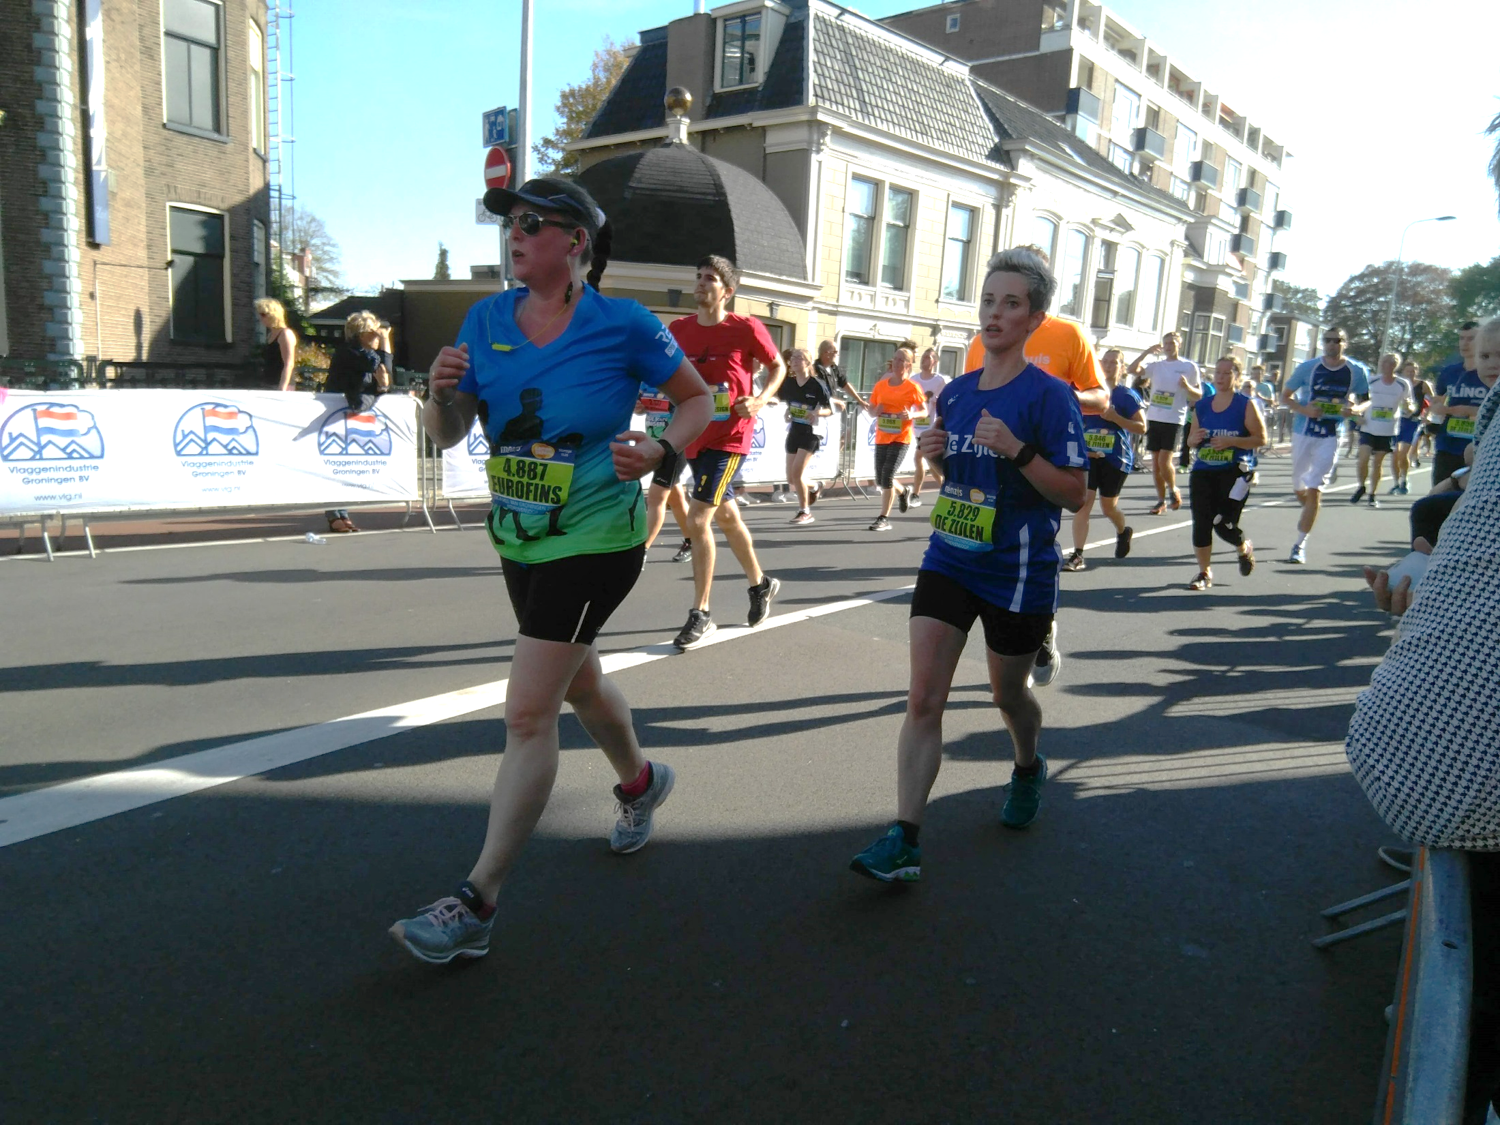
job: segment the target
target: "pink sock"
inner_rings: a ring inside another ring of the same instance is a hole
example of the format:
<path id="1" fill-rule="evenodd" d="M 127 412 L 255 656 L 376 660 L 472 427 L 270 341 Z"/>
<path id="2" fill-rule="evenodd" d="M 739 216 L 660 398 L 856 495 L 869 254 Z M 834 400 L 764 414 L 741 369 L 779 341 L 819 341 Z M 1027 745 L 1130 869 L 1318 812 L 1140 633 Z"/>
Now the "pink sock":
<path id="1" fill-rule="evenodd" d="M 649 786 L 651 779 L 651 767 L 649 761 L 634 780 L 627 784 L 622 784 L 620 788 L 622 793 L 627 796 L 633 798 L 639 797 L 645 793 Z"/>

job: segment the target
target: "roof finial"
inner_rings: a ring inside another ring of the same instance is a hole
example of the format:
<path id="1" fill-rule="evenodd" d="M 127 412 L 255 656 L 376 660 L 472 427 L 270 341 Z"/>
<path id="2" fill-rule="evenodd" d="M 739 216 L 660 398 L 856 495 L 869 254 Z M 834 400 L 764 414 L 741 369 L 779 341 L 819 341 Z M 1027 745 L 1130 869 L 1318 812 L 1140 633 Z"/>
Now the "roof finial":
<path id="1" fill-rule="evenodd" d="M 688 119 L 687 114 L 692 104 L 692 96 L 686 88 L 678 86 L 668 90 L 664 100 L 666 111 L 667 139 L 666 143 L 671 144 L 678 143 L 687 144 Z"/>

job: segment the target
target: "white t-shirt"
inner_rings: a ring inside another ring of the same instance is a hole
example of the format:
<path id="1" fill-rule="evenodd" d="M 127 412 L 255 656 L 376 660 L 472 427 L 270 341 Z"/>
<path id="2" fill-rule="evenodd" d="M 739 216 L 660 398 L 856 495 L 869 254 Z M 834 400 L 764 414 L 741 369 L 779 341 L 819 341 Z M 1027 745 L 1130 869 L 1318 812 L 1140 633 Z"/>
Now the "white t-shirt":
<path id="1" fill-rule="evenodd" d="M 928 429 L 935 420 L 932 412 L 935 408 L 937 396 L 948 383 L 948 379 L 940 374 L 934 373 L 931 377 L 925 378 L 919 374 L 912 377 L 912 381 L 923 391 L 927 399 L 928 418 L 915 423 L 915 428 L 918 433 Z"/>
<path id="2" fill-rule="evenodd" d="M 1379 378 L 1370 380 L 1368 386 L 1370 406 L 1360 427 L 1362 432 L 1375 436 L 1394 436 L 1403 412 L 1402 408 L 1411 395 L 1410 381 L 1398 376 L 1389 385 Z"/>
<path id="3" fill-rule="evenodd" d="M 1191 361 L 1180 358 L 1176 360 L 1160 360 L 1147 365 L 1144 372 L 1150 381 L 1151 389 L 1147 401 L 1146 420 L 1177 424 L 1184 422 L 1189 404 L 1183 385 L 1201 387 L 1198 366 Z"/>

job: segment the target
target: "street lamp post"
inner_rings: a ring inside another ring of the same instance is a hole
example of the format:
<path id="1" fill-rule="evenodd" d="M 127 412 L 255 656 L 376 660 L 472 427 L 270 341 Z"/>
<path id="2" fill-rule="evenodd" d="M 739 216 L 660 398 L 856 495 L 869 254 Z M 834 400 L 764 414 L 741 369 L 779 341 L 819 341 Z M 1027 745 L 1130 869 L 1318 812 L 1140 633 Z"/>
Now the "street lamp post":
<path id="1" fill-rule="evenodd" d="M 1454 221 L 1456 216 L 1446 215 L 1415 220 L 1404 228 L 1399 244 L 1393 283 L 1378 353 L 1377 360 L 1386 353 L 1388 340 L 1390 336 L 1393 316 L 1394 306 L 1397 300 L 1404 256 L 1404 242 L 1407 234 L 1413 226 L 1426 222 Z"/>

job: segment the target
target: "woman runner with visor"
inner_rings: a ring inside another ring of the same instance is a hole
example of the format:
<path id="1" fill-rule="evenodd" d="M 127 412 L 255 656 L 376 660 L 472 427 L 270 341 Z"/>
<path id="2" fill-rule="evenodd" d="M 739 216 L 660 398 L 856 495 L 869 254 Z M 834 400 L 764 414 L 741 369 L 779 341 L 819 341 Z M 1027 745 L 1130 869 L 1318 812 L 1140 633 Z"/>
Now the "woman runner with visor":
<path id="1" fill-rule="evenodd" d="M 547 804 L 558 770 L 560 709 L 566 701 L 616 770 L 618 814 L 609 845 L 617 854 L 637 851 L 651 834 L 653 811 L 670 795 L 675 777 L 669 766 L 645 760 L 636 737 L 629 705 L 601 668 L 595 637 L 641 574 L 647 528 L 640 479 L 701 433 L 713 409 L 707 388 L 665 327 L 636 301 L 604 298 L 596 290 L 609 253 L 610 229 L 593 198 L 572 180 L 550 177 L 529 180 L 520 190 L 492 189 L 485 195 L 485 208 L 503 217 L 518 287 L 484 299 L 470 309 L 454 347 L 444 347 L 432 365 L 423 422 L 441 449 L 465 440 L 477 415 L 491 448 L 486 470 L 494 503 L 487 524 L 519 626 L 505 702 L 505 746 L 492 796 L 487 832 L 478 859 L 455 893 L 394 924 L 389 932 L 416 957 L 434 964 L 487 953 L 499 889 Z M 657 387 L 675 406 L 670 423 L 656 440 L 628 428 L 641 384 Z"/>
<path id="2" fill-rule="evenodd" d="M 1056 544 L 1062 507 L 1077 512 L 1087 491 L 1082 415 L 1071 387 L 1025 360 L 1024 345 L 1045 316 L 1057 284 L 1044 259 L 1031 248 L 1013 248 L 992 257 L 981 293 L 980 322 L 985 351 L 984 366 L 952 380 L 937 397 L 934 422 L 921 440 L 923 455 L 940 470 L 944 482 L 930 513 L 934 530 L 917 577 L 909 625 L 911 675 L 906 714 L 898 740 L 897 821 L 851 863 L 852 871 L 884 882 L 920 879 L 919 830 L 925 806 L 942 761 L 942 718 L 958 662 L 976 618 L 982 621 L 992 695 L 1013 743 L 1015 765 L 1000 822 L 1008 828 L 1026 828 L 1036 817 L 1047 772 L 1045 759 L 1036 751 L 1043 713 L 1027 682 L 1037 653 L 1048 636 L 1057 604 L 1059 560 Z"/>

